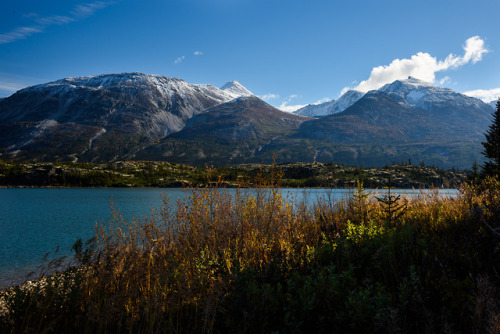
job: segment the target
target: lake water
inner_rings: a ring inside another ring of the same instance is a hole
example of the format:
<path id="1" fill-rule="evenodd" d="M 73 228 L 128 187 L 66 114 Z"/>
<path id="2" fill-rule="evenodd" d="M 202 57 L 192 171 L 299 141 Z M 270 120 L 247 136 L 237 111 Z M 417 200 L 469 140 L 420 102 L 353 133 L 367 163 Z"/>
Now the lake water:
<path id="1" fill-rule="evenodd" d="M 93 236 L 96 224 L 106 224 L 111 218 L 111 203 L 113 202 L 127 220 L 149 215 L 152 209 L 161 205 L 161 195 L 170 196 L 171 203 L 184 198 L 189 194 L 183 189 L 139 188 L 96 188 L 22 189 L 15 188 L 11 189 L 0 189 L 0 287 L 24 280 L 27 273 L 35 271 L 44 263 L 43 258 L 49 252 L 47 259 L 63 256 L 72 256 L 71 247 L 78 238 L 85 241 Z M 352 190 L 342 189 L 283 189 L 284 196 L 300 200 L 305 195 L 310 204 L 323 195 L 333 200 L 346 198 Z M 452 189 L 439 190 L 442 195 L 456 196 L 458 190 Z M 391 190 L 396 193 L 413 195 L 421 192 L 417 190 Z"/>

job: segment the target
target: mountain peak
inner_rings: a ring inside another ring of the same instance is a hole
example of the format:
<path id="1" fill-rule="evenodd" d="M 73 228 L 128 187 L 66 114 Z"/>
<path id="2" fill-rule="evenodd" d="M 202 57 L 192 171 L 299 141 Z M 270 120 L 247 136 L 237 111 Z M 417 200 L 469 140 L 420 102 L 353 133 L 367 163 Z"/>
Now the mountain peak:
<path id="1" fill-rule="evenodd" d="M 435 92 L 440 91 L 444 91 L 447 89 L 440 88 L 431 84 L 431 83 L 409 76 L 408 79 L 400 80 L 395 80 L 394 82 L 386 84 L 377 91 L 380 91 L 389 94 L 395 94 L 399 95 L 403 97 L 407 95 L 413 91 L 431 91 Z"/>
<path id="2" fill-rule="evenodd" d="M 410 84 L 416 86 L 434 86 L 430 82 L 423 80 L 410 76 L 407 79 L 403 80 L 402 81 L 407 84 Z"/>
<path id="3" fill-rule="evenodd" d="M 412 82 L 426 82 L 426 81 L 416 78 L 417 77 L 408 76 L 407 80 L 406 78 L 405 81 Z"/>
<path id="4" fill-rule="evenodd" d="M 254 95 L 254 94 L 250 92 L 250 91 L 238 82 L 233 80 L 228 82 L 220 88 L 222 90 L 232 95 L 236 98 L 237 97 L 246 96 L 250 96 Z"/>
<path id="5" fill-rule="evenodd" d="M 431 83 L 423 80 L 410 76 L 406 79 L 395 80 L 394 82 L 384 85 L 380 90 L 384 90 L 384 87 L 388 87 L 393 86 L 391 87 L 399 86 L 403 86 L 415 88 L 422 87 L 436 87 Z"/>

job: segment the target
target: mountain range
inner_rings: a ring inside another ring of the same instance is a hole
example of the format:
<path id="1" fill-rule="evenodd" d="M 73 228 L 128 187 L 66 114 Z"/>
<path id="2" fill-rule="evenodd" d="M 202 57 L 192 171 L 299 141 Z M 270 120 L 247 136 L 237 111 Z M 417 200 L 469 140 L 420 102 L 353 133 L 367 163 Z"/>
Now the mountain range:
<path id="1" fill-rule="evenodd" d="M 377 166 L 408 160 L 446 168 L 470 168 L 474 160 L 481 161 L 482 141 L 492 118 L 493 106 L 471 97 L 412 78 L 397 81 L 365 94 L 354 90 L 348 91 L 338 99 L 322 104 L 305 106 L 294 114 L 284 112 L 264 102 L 235 80 L 219 88 L 211 85 L 190 84 L 181 79 L 138 73 L 123 73 L 64 79 L 23 89 L 8 97 L 0 100 L 0 153 L 2 157 L 18 160 L 105 162 L 123 160 L 162 160 L 200 165 L 211 164 L 217 165 L 276 161 L 334 162 L 352 165 Z"/>

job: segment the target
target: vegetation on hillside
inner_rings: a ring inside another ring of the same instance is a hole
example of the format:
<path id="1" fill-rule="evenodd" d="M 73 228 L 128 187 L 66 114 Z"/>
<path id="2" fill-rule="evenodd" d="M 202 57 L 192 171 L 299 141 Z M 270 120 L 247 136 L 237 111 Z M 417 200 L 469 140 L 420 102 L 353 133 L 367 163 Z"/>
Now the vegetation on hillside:
<path id="1" fill-rule="evenodd" d="M 47 163 L 35 163 L 0 160 L 0 186 L 68 187 L 167 187 L 204 186 L 208 185 L 209 169 L 165 162 L 141 161 L 128 161 L 103 164 L 63 162 Z M 460 184 L 468 179 L 468 172 L 456 170 L 445 170 L 434 167 L 413 166 L 410 161 L 379 168 L 361 168 L 329 163 L 287 163 L 276 165 L 283 173 L 282 185 L 286 187 L 307 187 L 354 188 L 358 179 L 368 188 L 380 188 L 386 186 L 390 178 L 393 186 L 400 188 L 429 188 L 433 187 L 458 188 Z M 215 168 L 216 172 L 224 177 L 223 187 L 253 186 L 258 175 L 263 174 L 272 169 L 273 165 L 248 164 Z"/>
<path id="2" fill-rule="evenodd" d="M 311 206 L 291 198 L 284 198 L 279 189 L 283 171 L 271 169 L 261 174 L 255 191 L 240 190 L 234 195 L 218 188 L 192 188 L 187 200 L 177 203 L 176 211 L 166 198 L 157 213 L 142 221 L 125 222 L 117 212 L 112 226 L 98 228 L 95 238 L 86 243 L 79 241 L 73 245 L 79 265 L 37 282 L 5 290 L 0 297 L 0 332 L 145 333 L 229 332 L 234 333 L 444 333 L 498 333 L 500 329 L 499 271 L 500 267 L 500 182 L 494 178 L 463 186 L 457 198 L 442 198 L 437 191 L 412 199 L 384 196 L 379 199 L 367 194 L 359 182 L 354 196 L 343 201 L 320 200 Z"/>

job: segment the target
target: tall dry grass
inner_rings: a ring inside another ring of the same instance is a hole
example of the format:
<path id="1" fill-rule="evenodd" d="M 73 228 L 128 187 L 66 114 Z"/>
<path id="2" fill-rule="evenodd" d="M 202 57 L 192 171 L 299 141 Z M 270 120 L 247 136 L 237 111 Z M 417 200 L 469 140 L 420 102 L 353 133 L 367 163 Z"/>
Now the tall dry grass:
<path id="1" fill-rule="evenodd" d="M 259 187 L 251 191 L 242 189 L 232 193 L 217 187 L 223 181 L 219 178 L 213 182 L 214 188 L 192 188 L 187 198 L 174 204 L 163 197 L 163 205 L 144 220 L 128 222 L 115 210 L 112 225 L 98 227 L 95 238 L 85 245 L 81 243 L 74 245 L 80 265 L 45 279 L 43 285 L 15 288 L 2 294 L 4 309 L 0 314 L 0 329 L 5 332 L 70 332 L 93 333 L 128 332 L 132 333 L 185 332 L 444 332 L 498 332 L 500 317 L 498 291 L 499 240 L 500 184 L 492 178 L 479 185 L 464 185 L 458 198 L 443 198 L 437 191 L 411 199 L 401 197 L 394 203 L 402 209 L 395 215 L 384 201 L 368 195 L 360 184 L 352 197 L 339 201 L 324 199 L 308 206 L 304 200 L 285 198 L 279 188 L 280 172 L 275 170 L 269 175 L 260 175 Z"/>

